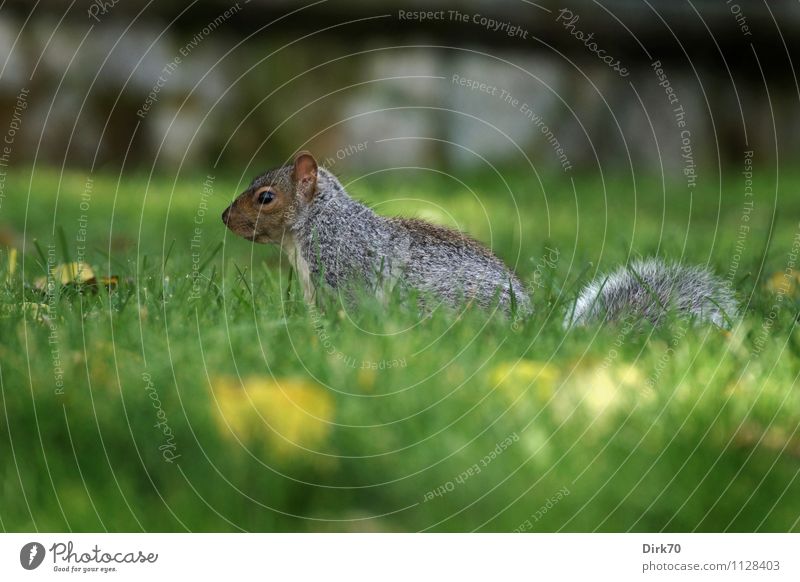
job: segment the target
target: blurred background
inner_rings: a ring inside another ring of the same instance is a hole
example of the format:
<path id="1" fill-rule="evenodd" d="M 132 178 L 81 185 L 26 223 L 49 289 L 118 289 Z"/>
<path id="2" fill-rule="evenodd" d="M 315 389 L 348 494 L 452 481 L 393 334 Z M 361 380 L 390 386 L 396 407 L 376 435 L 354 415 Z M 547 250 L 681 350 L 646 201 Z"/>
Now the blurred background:
<path id="1" fill-rule="evenodd" d="M 406 0 L 369 2 L 340 0 L 312 2 L 196 0 L 192 2 L 6 0 L 0 11 L 0 119 L 11 120 L 21 90 L 27 90 L 23 129 L 14 141 L 12 161 L 92 168 L 190 168 L 262 166 L 282 161 L 301 146 L 313 149 L 324 160 L 348 156 L 347 168 L 381 168 L 393 165 L 434 165 L 451 168 L 469 167 L 481 156 L 493 164 L 534 164 L 537 169 L 578 174 L 613 168 L 647 168 L 680 178 L 688 160 L 681 158 L 683 141 L 673 109 L 682 105 L 699 180 L 716 180 L 720 166 L 740 169 L 744 150 L 755 150 L 760 160 L 792 159 L 800 146 L 800 114 L 797 79 L 791 64 L 797 53 L 800 6 L 795 2 L 631 0 L 583 1 L 471 0 L 457 3 Z M 659 61 L 676 101 L 668 101 L 667 86 L 652 63 Z M 347 155 L 347 147 L 369 141 L 358 155 Z M 478 84 L 457 85 L 452 75 Z"/>

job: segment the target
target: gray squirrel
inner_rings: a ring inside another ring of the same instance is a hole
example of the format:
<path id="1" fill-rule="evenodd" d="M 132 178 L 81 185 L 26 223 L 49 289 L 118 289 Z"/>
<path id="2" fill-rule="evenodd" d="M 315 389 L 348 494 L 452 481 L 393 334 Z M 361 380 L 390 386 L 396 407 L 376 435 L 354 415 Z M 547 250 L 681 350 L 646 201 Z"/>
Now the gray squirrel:
<path id="1" fill-rule="evenodd" d="M 319 286 L 326 285 L 333 289 L 347 289 L 349 285 L 373 287 L 379 296 L 391 292 L 399 282 L 404 289 L 416 291 L 421 301 L 432 298 L 454 308 L 471 301 L 484 309 L 497 305 L 507 314 L 526 315 L 532 312 L 530 299 L 519 279 L 505 264 L 480 243 L 461 232 L 415 219 L 379 216 L 367 206 L 351 198 L 334 175 L 319 166 L 310 152 L 299 152 L 292 164 L 269 171 L 255 178 L 249 187 L 223 212 L 222 221 L 236 234 L 257 243 L 279 244 L 286 253 L 302 284 L 305 300 L 313 303 Z"/>
<path id="2" fill-rule="evenodd" d="M 351 198 L 334 175 L 318 165 L 310 152 L 299 152 L 291 164 L 268 171 L 255 178 L 222 214 L 224 224 L 236 234 L 255 243 L 278 244 L 286 253 L 301 282 L 306 302 L 314 302 L 320 286 L 342 291 L 352 285 L 374 289 L 379 297 L 397 287 L 418 292 L 421 300 L 431 297 L 453 308 L 471 302 L 485 309 L 497 306 L 516 319 L 532 314 L 531 298 L 517 276 L 485 246 L 461 232 L 415 219 L 379 216 L 367 206 Z M 617 319 L 630 311 L 658 324 L 663 310 L 673 307 L 680 313 L 722 326 L 736 310 L 736 301 L 730 288 L 704 268 L 667 264 L 651 258 L 619 270 L 586 286 L 565 321 L 565 327 L 602 319 Z"/>

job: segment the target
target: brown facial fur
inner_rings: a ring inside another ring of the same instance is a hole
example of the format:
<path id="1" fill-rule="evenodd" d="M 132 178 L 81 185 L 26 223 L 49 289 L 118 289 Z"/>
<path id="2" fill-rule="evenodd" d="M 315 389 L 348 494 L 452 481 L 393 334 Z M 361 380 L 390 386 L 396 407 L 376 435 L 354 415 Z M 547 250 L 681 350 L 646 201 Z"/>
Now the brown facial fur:
<path id="1" fill-rule="evenodd" d="M 308 152 L 301 152 L 295 159 L 294 164 L 269 171 L 254 179 L 251 185 L 235 199 L 233 203 L 223 212 L 222 219 L 228 228 L 236 234 L 255 243 L 268 244 L 279 244 L 284 241 L 298 204 L 310 203 L 316 189 L 317 163 Z M 273 200 L 265 204 L 259 202 L 260 194 L 265 191 L 271 191 L 274 195 Z"/>

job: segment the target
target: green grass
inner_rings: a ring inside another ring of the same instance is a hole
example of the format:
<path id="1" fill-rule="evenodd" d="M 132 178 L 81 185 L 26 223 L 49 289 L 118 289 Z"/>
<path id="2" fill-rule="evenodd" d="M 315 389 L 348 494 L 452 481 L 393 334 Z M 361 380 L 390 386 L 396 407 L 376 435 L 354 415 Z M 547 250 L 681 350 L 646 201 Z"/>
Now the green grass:
<path id="1" fill-rule="evenodd" d="M 628 180 L 600 181 L 547 176 L 543 192 L 531 176 L 506 175 L 514 200 L 496 175 L 464 176 L 465 186 L 431 174 L 387 174 L 356 181 L 350 190 L 387 214 L 419 215 L 460 227 L 487 242 L 534 288 L 535 317 L 521 326 L 475 310 L 456 317 L 439 311 L 423 322 L 405 305 L 365 302 L 357 312 L 332 303 L 309 309 L 278 250 L 227 237 L 218 216 L 240 186 L 235 179 L 217 177 L 202 224 L 196 224 L 204 177 L 93 176 L 90 206 L 79 207 L 87 175 L 40 170 L 9 176 L 0 213 L 0 393 L 1 526 L 3 530 L 216 531 L 332 530 L 543 531 L 775 531 L 800 530 L 800 407 L 796 284 L 777 296 L 767 285 L 773 273 L 786 269 L 800 205 L 791 192 L 800 179 L 782 179 L 779 191 L 766 175 L 756 182 L 760 193 L 733 281 L 747 308 L 732 332 L 674 321 L 661 328 L 592 327 L 564 333 L 560 323 L 581 282 L 633 254 L 655 254 L 712 265 L 723 276 L 730 272 L 742 213 L 738 175 L 725 178 L 725 199 L 714 190 L 664 195 L 659 180 Z M 35 288 L 48 263 L 74 261 L 80 254 L 98 276 L 117 275 L 120 285 L 112 292 L 56 286 L 49 295 Z M 547 249 L 558 249 L 558 260 L 542 266 Z M 20 250 L 13 274 L 9 269 L 10 248 Z M 83 213 L 88 242 L 77 241 Z M 203 268 L 193 291 L 193 263 Z M 199 227 L 197 257 L 190 243 Z"/>

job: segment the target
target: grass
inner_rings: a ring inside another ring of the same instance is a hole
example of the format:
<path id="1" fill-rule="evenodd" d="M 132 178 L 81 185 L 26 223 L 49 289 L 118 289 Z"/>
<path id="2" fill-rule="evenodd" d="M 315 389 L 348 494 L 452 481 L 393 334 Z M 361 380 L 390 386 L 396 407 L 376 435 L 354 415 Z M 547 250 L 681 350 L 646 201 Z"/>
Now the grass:
<path id="1" fill-rule="evenodd" d="M 1 526 L 4 531 L 296 531 L 514 531 L 800 531 L 800 395 L 798 391 L 798 280 L 780 277 L 790 258 L 800 201 L 787 194 L 800 180 L 783 179 L 778 190 L 766 175 L 756 182 L 771 201 L 757 202 L 743 247 L 736 249 L 743 208 L 736 174 L 724 179 L 726 198 L 713 191 L 664 195 L 660 181 L 617 178 L 608 182 L 548 176 L 543 192 L 529 176 L 509 173 L 510 198 L 501 179 L 485 175 L 464 176 L 464 186 L 431 175 L 378 175 L 352 183 L 351 191 L 384 213 L 413 214 L 460 227 L 492 245 L 534 291 L 535 317 L 518 326 L 499 316 L 468 310 L 459 317 L 439 311 L 423 322 L 404 305 L 365 302 L 356 313 L 333 302 L 309 308 L 279 251 L 226 236 L 218 215 L 240 186 L 235 178 L 217 177 L 205 202 L 201 194 L 205 177 L 92 176 L 38 169 L 9 176 L 0 213 L 0 393 Z M 730 274 L 747 309 L 730 332 L 673 321 L 657 329 L 622 325 L 561 330 L 580 283 L 625 260 L 633 251 L 709 264 L 722 275 Z M 49 293 L 36 287 L 49 267 L 81 258 L 97 275 L 118 277 L 114 290 L 53 284 Z"/>

